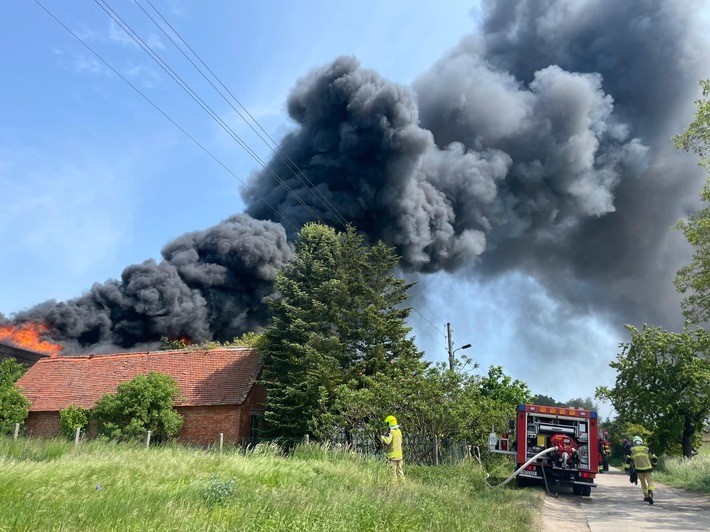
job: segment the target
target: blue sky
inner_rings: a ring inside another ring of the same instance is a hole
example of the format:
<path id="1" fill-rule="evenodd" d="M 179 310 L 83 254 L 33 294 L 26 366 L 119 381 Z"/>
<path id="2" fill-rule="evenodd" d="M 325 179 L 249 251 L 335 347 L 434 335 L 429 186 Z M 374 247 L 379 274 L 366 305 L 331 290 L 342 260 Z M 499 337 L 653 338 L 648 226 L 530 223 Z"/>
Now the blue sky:
<path id="1" fill-rule="evenodd" d="M 14 2 L 5 6 L 0 21 L 0 41 L 7 52 L 0 56 L 0 71 L 4 72 L 0 103 L 0 250 L 0 311 L 9 316 L 48 299 L 65 300 L 79 296 L 94 283 L 118 277 L 125 266 L 151 258 L 160 259 L 161 246 L 183 233 L 208 227 L 245 208 L 239 195 L 242 184 L 259 166 L 152 61 L 95 2 L 46 0 L 44 4 L 66 25 L 240 178 L 235 178 L 186 137 L 34 2 Z M 400 0 L 344 2 L 317 1 L 199 2 L 156 0 L 155 5 L 273 138 L 279 138 L 292 126 L 285 112 L 285 100 L 299 77 L 341 55 L 356 55 L 362 65 L 397 83 L 409 85 L 478 25 L 475 1 L 407 2 Z M 506 372 L 527 382 L 534 391 L 561 399 L 593 395 L 595 386 L 613 384 L 613 372 L 608 366 L 624 336 L 605 314 L 571 314 L 535 280 L 517 272 L 485 281 L 440 273 L 426 278 L 411 321 L 419 344 L 429 360 L 446 361 L 445 322 L 453 324 L 455 348 L 471 342 L 469 353 L 482 366 L 502 364 Z M 260 156 L 267 160 L 270 153 L 132 1 L 113 0 L 110 4 Z M 555 353 L 553 368 L 526 354 L 532 344 L 539 353 Z M 520 334 L 521 308 L 534 314 L 524 339 Z M 563 353 L 575 353 L 576 364 L 561 368 Z"/>
<path id="2" fill-rule="evenodd" d="M 2 247 L 0 308 L 6 315 L 50 298 L 62 300 L 79 295 L 92 282 L 118 276 L 125 265 L 156 257 L 166 241 L 189 230 L 207 227 L 242 209 L 240 182 L 212 160 L 33 2 L 25 2 L 8 5 L 0 23 L 0 34 L 6 48 L 14 51 L 0 57 L 0 68 L 6 73 L 0 110 L 0 180 L 5 206 L 0 217 Z M 355 54 L 368 66 L 397 81 L 408 82 L 475 25 L 469 2 L 453 2 L 443 11 L 433 3 L 413 11 L 404 1 L 341 3 L 325 2 L 287 2 L 160 2 L 156 6 L 273 137 L 286 129 L 285 99 L 298 77 L 341 54 Z M 189 98 L 94 2 L 46 2 L 48 8 L 244 181 L 258 166 L 220 127 Z M 112 2 L 112 7 L 154 47 L 232 125 L 263 158 L 267 151 L 227 106 L 177 52 L 146 16 L 130 1 Z"/>

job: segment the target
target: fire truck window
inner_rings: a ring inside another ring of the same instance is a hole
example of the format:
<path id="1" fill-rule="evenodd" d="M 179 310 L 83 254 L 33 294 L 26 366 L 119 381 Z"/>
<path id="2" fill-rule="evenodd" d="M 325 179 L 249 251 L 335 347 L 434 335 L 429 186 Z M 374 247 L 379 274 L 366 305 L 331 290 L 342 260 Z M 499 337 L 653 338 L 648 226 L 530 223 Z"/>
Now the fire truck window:
<path id="1" fill-rule="evenodd" d="M 580 433 L 586 433 L 586 423 L 580 423 L 579 428 Z"/>

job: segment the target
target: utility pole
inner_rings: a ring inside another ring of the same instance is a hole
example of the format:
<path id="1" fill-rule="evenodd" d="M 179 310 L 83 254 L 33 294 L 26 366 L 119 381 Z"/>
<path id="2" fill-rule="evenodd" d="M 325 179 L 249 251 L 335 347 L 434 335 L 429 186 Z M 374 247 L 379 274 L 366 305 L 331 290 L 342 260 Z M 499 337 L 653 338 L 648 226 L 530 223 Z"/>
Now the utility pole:
<path id="1" fill-rule="evenodd" d="M 456 349 L 453 349 L 453 342 L 451 332 L 451 324 L 447 322 L 447 336 L 448 342 L 449 364 L 450 370 L 454 372 L 454 361 L 455 361 L 454 357 L 455 351 L 468 349 L 473 345 L 470 343 L 466 344 Z"/>
<path id="2" fill-rule="evenodd" d="M 450 370 L 453 371 L 454 369 L 454 358 L 453 345 L 451 331 L 451 324 L 447 322 L 447 330 L 448 346 L 449 362 Z"/>

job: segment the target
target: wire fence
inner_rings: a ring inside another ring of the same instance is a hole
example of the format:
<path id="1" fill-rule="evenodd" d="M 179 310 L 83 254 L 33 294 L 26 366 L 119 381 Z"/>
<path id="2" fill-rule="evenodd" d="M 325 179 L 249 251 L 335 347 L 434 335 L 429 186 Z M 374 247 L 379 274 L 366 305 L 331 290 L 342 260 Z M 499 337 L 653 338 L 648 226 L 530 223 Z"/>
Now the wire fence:
<path id="1" fill-rule="evenodd" d="M 433 435 L 404 434 L 403 439 L 403 452 L 405 462 L 410 464 L 435 466 L 440 465 L 451 465 L 470 460 L 481 460 L 479 448 L 468 444 L 465 440 L 445 439 Z M 318 442 L 327 444 L 335 448 L 348 450 L 367 456 L 384 456 L 384 449 L 383 445 L 369 437 L 351 433 L 342 433 L 326 441 Z M 303 439 L 298 440 L 277 438 L 269 439 L 260 438 L 256 440 L 252 439 L 242 441 L 242 446 L 245 452 L 259 444 L 275 444 L 288 449 L 305 442 L 310 442 L 306 435 Z"/>

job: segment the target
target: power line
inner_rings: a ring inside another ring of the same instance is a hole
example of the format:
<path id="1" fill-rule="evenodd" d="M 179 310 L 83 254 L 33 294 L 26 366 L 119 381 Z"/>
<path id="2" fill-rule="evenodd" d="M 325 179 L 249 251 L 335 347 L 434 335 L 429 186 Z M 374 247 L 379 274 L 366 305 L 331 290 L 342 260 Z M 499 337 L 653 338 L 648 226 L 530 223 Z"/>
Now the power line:
<path id="1" fill-rule="evenodd" d="M 237 109 L 233 106 L 229 100 L 209 79 L 202 71 L 152 16 L 135 0 L 133 1 L 161 31 L 192 65 L 213 88 L 230 106 L 242 119 L 272 151 L 277 157 L 281 152 L 295 168 L 299 170 L 300 174 L 307 180 L 310 187 L 306 187 L 314 193 L 316 192 L 320 193 L 308 178 L 288 156 L 279 147 L 277 152 L 264 138 Z M 146 1 L 171 30 L 224 89 L 274 144 L 277 145 L 275 141 L 241 103 L 238 99 L 224 84 L 219 78 L 175 29 L 149 0 Z M 328 211 L 338 219 L 343 226 L 347 226 L 347 220 L 329 203 L 326 205 L 323 200 L 328 201 L 321 193 L 322 199 L 317 197 Z M 141 38 L 141 41 L 146 46 L 140 46 L 152 56 L 154 55 L 159 58 L 158 54 L 153 52 Z M 437 327 L 429 320 L 413 306 L 413 310 L 419 314 L 428 323 L 432 326 Z M 290 165 L 280 157 L 282 162 L 292 171 L 297 178 L 303 182 Z M 128 28 L 123 28 L 130 35 L 131 32 L 137 36 L 136 32 L 121 19 Z M 274 176 L 278 181 L 278 177 L 273 171 Z M 292 192 L 296 198 L 300 200 L 296 194 Z M 98 4 L 99 0 L 95 0 Z M 101 0 L 104 4 L 104 0 Z"/>
<path id="2" fill-rule="evenodd" d="M 65 24 L 52 12 L 38 0 L 34 1 L 61 26 L 87 49 L 108 68 L 127 84 L 147 102 L 203 151 L 243 185 L 247 188 L 251 187 L 244 181 L 203 145 L 189 133 L 115 68 L 95 50 Z M 176 73 L 175 76 L 179 79 L 172 78 L 196 101 L 204 104 L 203 109 L 228 130 L 232 130 L 218 118 L 211 108 L 205 104 L 184 82 Z M 124 30 L 169 74 L 174 71 L 158 57 L 157 60 L 149 51 L 150 49 L 144 41 L 138 36 L 134 37 L 105 9 L 104 9 L 114 21 L 121 25 Z M 292 222 L 276 209 L 276 208 L 263 198 L 257 198 L 274 211 L 277 216 L 288 224 L 296 231 L 300 228 Z M 292 193 L 297 200 L 323 224 L 327 225 L 305 205 L 299 197 L 288 187 L 288 186 L 283 185 L 288 191 Z M 428 319 L 416 307 L 412 307 L 413 311 L 421 316 L 423 320 L 435 329 L 438 327 Z M 255 160 L 264 166 L 263 162 L 254 154 Z M 243 146 L 248 153 L 252 150 L 247 146 Z M 425 308 L 429 308 L 428 307 L 424 301 Z M 238 142 L 243 143 L 240 138 Z M 274 174 L 278 181 L 278 176 Z M 310 285 L 310 279 L 307 279 Z M 161 62 L 166 65 L 161 65 Z"/>
<path id="3" fill-rule="evenodd" d="M 271 142 L 270 144 L 244 116 L 214 84 L 164 29 L 145 9 L 137 0 L 132 0 L 161 31 L 214 89 L 237 114 L 271 150 L 284 164 L 314 195 L 321 203 L 336 219 L 343 227 L 347 227 L 347 221 L 330 201 L 323 195 L 298 166 L 280 147 L 277 143 L 213 71 L 202 59 L 199 55 L 159 11 L 150 0 L 146 0 L 153 10 L 212 76 L 217 82 L 229 95 Z"/>
<path id="4" fill-rule="evenodd" d="M 142 49 L 214 120 L 259 164 L 275 178 L 279 184 L 287 190 L 304 208 L 316 220 L 324 225 L 327 225 L 286 183 L 229 127 L 209 105 L 205 103 L 179 75 L 155 52 L 145 42 L 104 0 L 95 0 L 96 4 L 104 10 Z"/>
<path id="5" fill-rule="evenodd" d="M 34 1 L 50 16 L 104 64 L 108 68 L 127 84 L 156 110 L 178 129 L 188 138 L 235 178 L 246 187 L 250 186 L 246 183 L 203 145 L 191 135 L 139 89 L 133 84 L 80 37 L 65 24 L 38 0 Z M 258 198 L 263 202 L 285 221 L 291 225 L 296 231 L 299 228 L 289 220 L 282 216 L 275 207 L 262 198 Z"/>

